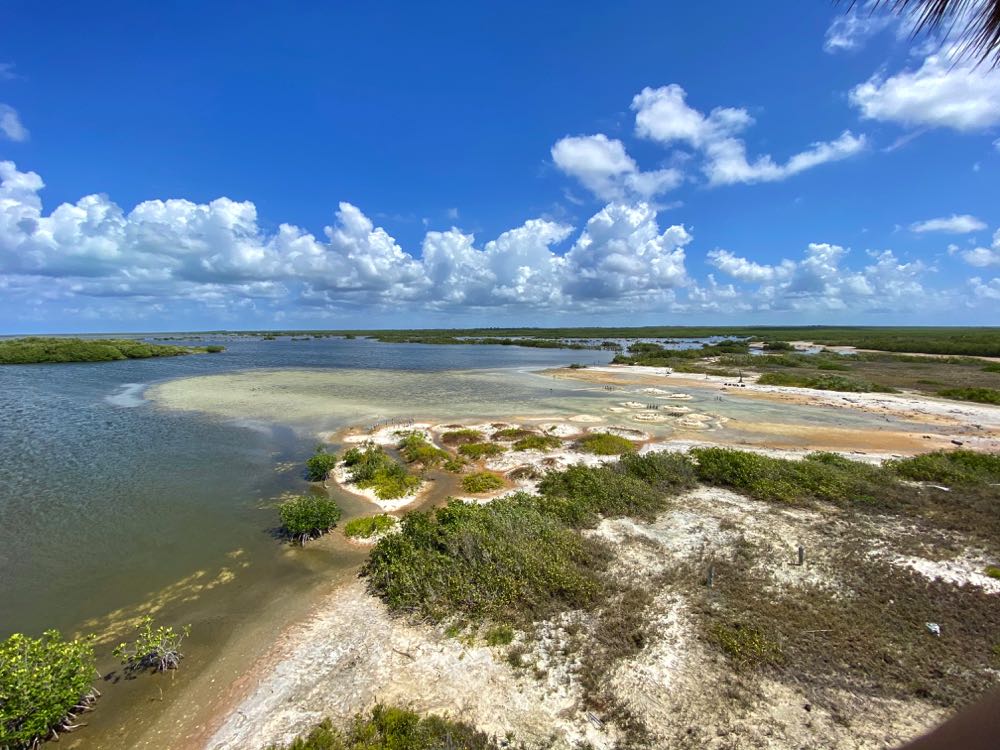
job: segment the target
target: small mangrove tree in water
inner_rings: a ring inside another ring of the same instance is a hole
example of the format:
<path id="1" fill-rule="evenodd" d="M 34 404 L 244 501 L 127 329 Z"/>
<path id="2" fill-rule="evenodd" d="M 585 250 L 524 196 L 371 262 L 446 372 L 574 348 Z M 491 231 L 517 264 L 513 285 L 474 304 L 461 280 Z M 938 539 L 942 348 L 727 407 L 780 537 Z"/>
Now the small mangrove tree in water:
<path id="1" fill-rule="evenodd" d="M 190 625 L 186 625 L 178 633 L 173 627 L 159 626 L 154 628 L 152 618 L 147 616 L 140 623 L 137 636 L 133 642 L 122 642 L 113 650 L 113 654 L 121 660 L 126 676 L 130 677 L 147 670 L 162 672 L 178 668 L 183 655 L 180 651 L 181 642 L 190 634 Z"/>
<path id="2" fill-rule="evenodd" d="M 318 537 L 332 529 L 340 519 L 341 509 L 331 498 L 319 495 L 301 495 L 284 501 L 279 506 L 279 514 L 283 530 L 292 540 L 301 544 Z"/>

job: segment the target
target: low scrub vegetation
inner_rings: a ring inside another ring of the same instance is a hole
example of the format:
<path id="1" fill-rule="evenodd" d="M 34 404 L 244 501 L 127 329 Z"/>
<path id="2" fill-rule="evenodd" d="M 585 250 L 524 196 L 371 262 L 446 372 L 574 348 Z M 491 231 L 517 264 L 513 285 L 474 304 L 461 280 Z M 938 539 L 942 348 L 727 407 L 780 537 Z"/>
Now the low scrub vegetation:
<path id="1" fill-rule="evenodd" d="M 617 435 L 606 433 L 591 433 L 584 436 L 577 441 L 577 445 L 580 450 L 597 455 L 620 455 L 636 451 L 635 443 Z"/>
<path id="2" fill-rule="evenodd" d="M 305 735 L 284 746 L 272 746 L 267 750 L 497 750 L 501 747 L 512 747 L 507 743 L 501 745 L 494 739 L 465 723 L 434 715 L 423 717 L 409 710 L 378 704 L 369 713 L 357 715 L 345 729 L 336 729 L 329 720 L 325 720 Z"/>
<path id="3" fill-rule="evenodd" d="M 507 427 L 496 430 L 491 437 L 495 441 L 514 441 L 536 435 L 534 431 L 520 427 Z"/>
<path id="4" fill-rule="evenodd" d="M 505 484 L 503 478 L 492 472 L 484 472 L 471 473 L 463 477 L 461 483 L 464 490 L 471 493 L 476 494 L 495 491 L 503 488 Z"/>
<path id="5" fill-rule="evenodd" d="M 703 482 L 732 489 L 758 500 L 796 504 L 824 501 L 840 505 L 874 505 L 882 501 L 897 483 L 883 470 L 877 467 L 848 460 L 831 453 L 813 453 L 800 460 L 792 460 L 773 458 L 755 453 L 726 448 L 698 448 L 691 451 L 697 462 L 697 476 Z"/>
<path id="6" fill-rule="evenodd" d="M 460 429 L 452 430 L 442 433 L 441 440 L 444 444 L 454 446 L 459 445 L 482 442 L 483 438 L 482 432 L 471 428 L 464 428 Z"/>
<path id="7" fill-rule="evenodd" d="M 380 499 L 397 499 L 414 493 L 420 485 L 421 481 L 418 477 L 408 473 L 404 467 L 389 456 L 377 445 L 369 443 L 361 447 L 354 447 L 345 452 L 343 459 L 350 472 L 349 481 L 362 489 L 372 489 Z"/>
<path id="8" fill-rule="evenodd" d="M 390 535 L 377 542 L 363 570 L 371 591 L 382 598 L 393 610 L 413 614 L 437 623 L 458 613 L 470 618 L 525 623 L 558 611 L 586 606 L 597 596 L 602 586 L 597 574 L 608 561 L 603 546 L 584 538 L 539 508 L 534 498 L 521 494 L 482 505 L 451 501 L 446 506 L 429 511 L 409 513 L 401 522 L 400 533 Z"/>
<path id="9" fill-rule="evenodd" d="M 378 515 L 356 518 L 349 521 L 344 525 L 344 534 L 349 537 L 356 538 L 370 538 L 384 533 L 395 527 L 398 522 L 396 518 L 387 514 L 380 514 Z"/>
<path id="10" fill-rule="evenodd" d="M 75 714 L 88 708 L 98 695 L 92 686 L 97 674 L 92 642 L 88 639 L 64 640 L 58 631 L 51 630 L 36 639 L 16 632 L 0 644 L 0 748 L 35 748 L 43 740 L 73 728 Z"/>
<path id="11" fill-rule="evenodd" d="M 401 454 L 406 462 L 418 464 L 425 468 L 431 468 L 441 465 L 450 458 L 448 452 L 431 444 L 421 432 L 409 432 L 404 435 L 398 445 Z"/>
<path id="12" fill-rule="evenodd" d="M 341 509 L 331 498 L 316 494 L 308 494 L 287 499 L 279 505 L 279 516 L 284 533 L 293 540 L 302 544 L 327 532 L 335 526 L 341 515 Z"/>
<path id="13" fill-rule="evenodd" d="M 494 443 L 469 443 L 458 446 L 458 452 L 462 455 L 475 460 L 496 456 L 502 454 L 505 449 L 501 446 Z"/>
<path id="14" fill-rule="evenodd" d="M 967 388 L 960 388 L 946 389 L 938 391 L 938 395 L 945 398 L 956 400 L 968 401 L 987 404 L 1000 405 L 1000 389 L 987 388 L 983 387 L 969 387 Z"/>
<path id="15" fill-rule="evenodd" d="M 513 445 L 513 449 L 517 451 L 533 450 L 546 451 L 552 450 L 561 447 L 562 443 L 561 439 L 557 437 L 549 435 L 528 435 L 517 440 Z"/>
<path id="16" fill-rule="evenodd" d="M 0 364 L 64 363 L 75 362 L 96 362 L 185 355 L 201 352 L 219 352 L 225 350 L 222 346 L 198 347 L 152 344 L 132 339 L 92 339 L 37 337 L 27 337 L 0 341 Z"/>
<path id="17" fill-rule="evenodd" d="M 960 485 L 1000 483 L 1000 455 L 963 450 L 933 452 L 887 462 L 884 466 L 903 478 L 915 481 L 936 483 L 950 486 Z"/>
<path id="18" fill-rule="evenodd" d="M 807 375 L 795 373 L 779 372 L 769 372 L 761 375 L 757 382 L 762 385 L 768 385 L 804 388 L 844 392 L 882 392 L 886 393 L 897 392 L 893 388 L 850 377 L 833 375 Z"/>

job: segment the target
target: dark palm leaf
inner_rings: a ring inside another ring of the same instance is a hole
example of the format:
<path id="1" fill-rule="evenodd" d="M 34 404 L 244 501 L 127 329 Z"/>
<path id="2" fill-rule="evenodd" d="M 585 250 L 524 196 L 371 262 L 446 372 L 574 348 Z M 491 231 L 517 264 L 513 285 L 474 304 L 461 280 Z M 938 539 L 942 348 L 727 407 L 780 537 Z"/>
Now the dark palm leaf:
<path id="1" fill-rule="evenodd" d="M 958 41 L 957 59 L 971 58 L 980 63 L 988 61 L 994 67 L 1000 64 L 1000 0 L 874 0 L 872 11 L 884 7 L 900 15 L 907 14 L 914 18 L 914 34 L 939 29 L 955 35 Z M 849 7 L 855 6 L 859 0 L 847 0 Z M 834 0 L 841 3 L 846 0 Z"/>

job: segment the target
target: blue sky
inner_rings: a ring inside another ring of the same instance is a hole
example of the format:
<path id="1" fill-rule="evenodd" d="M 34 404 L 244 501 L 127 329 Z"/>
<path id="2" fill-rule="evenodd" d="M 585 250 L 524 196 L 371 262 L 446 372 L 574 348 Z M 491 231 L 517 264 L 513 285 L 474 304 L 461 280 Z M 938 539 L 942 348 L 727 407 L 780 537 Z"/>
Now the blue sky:
<path id="1" fill-rule="evenodd" d="M 865 12 L 847 16 L 823 0 L 758 4 L 582 3 L 275 3 L 59 4 L 7 2 L 0 9 L 0 332 L 213 328 L 740 323 L 1000 324 L 1000 72 L 952 62 L 949 39 L 911 39 L 903 22 Z"/>

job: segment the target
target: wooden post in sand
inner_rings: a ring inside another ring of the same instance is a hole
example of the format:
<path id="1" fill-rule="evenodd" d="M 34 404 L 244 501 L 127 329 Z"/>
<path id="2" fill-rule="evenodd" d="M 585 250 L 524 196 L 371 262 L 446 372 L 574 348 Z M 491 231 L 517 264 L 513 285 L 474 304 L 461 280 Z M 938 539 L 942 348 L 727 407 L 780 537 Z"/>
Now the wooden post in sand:
<path id="1" fill-rule="evenodd" d="M 798 566 L 804 566 L 805 550 L 804 546 L 800 544 L 798 547 Z"/>
<path id="2" fill-rule="evenodd" d="M 710 565 L 708 569 L 706 579 L 706 583 L 708 588 L 713 588 L 715 570 L 714 572 L 714 565 Z"/>

